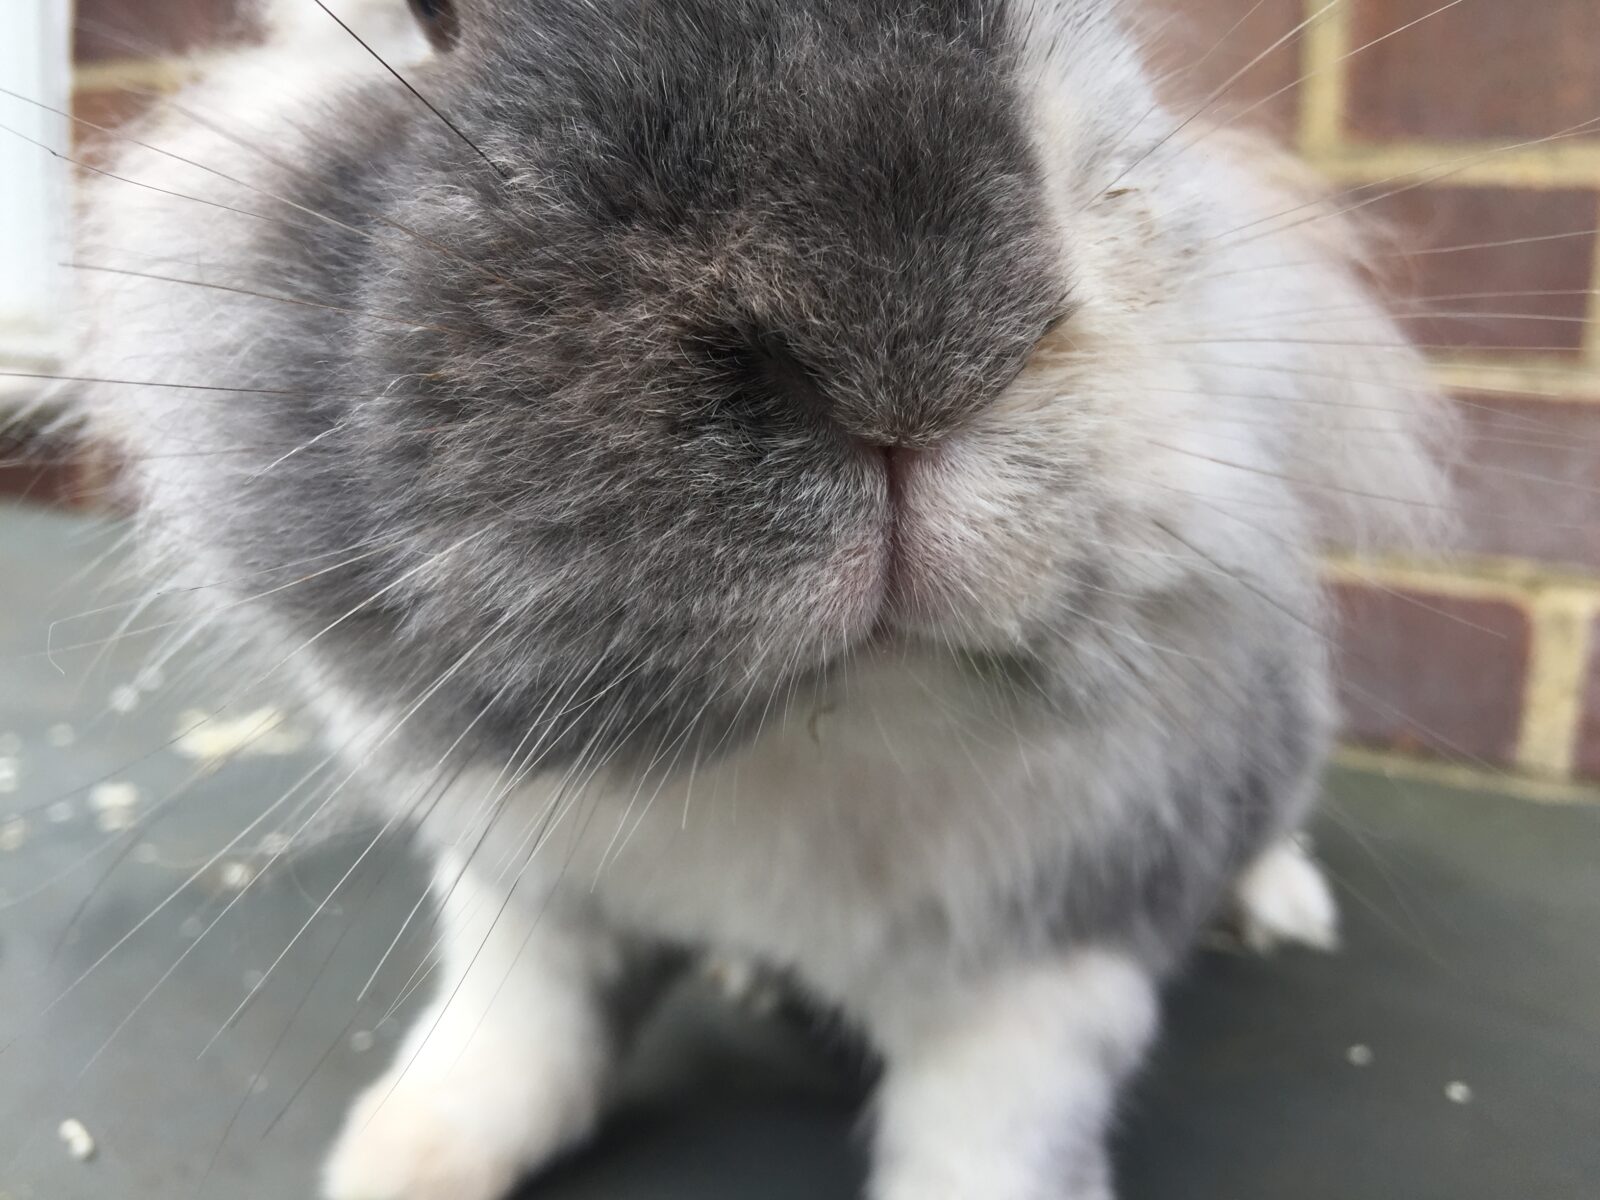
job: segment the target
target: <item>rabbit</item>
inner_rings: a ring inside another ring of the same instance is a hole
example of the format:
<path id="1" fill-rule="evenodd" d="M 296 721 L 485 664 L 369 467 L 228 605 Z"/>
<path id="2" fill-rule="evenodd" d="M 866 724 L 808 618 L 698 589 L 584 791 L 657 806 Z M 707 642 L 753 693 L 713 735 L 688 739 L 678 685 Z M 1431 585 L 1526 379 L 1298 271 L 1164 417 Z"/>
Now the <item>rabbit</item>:
<path id="1" fill-rule="evenodd" d="M 769 964 L 858 1031 L 883 1065 L 871 1111 L 871 1200 L 1110 1200 L 1107 1140 L 1121 1092 L 1158 1032 L 1158 993 L 1218 911 L 1236 906 L 1250 944 L 1336 942 L 1333 896 L 1299 841 L 1336 724 L 1318 554 L 1325 546 L 1429 537 L 1446 500 L 1444 421 L 1423 369 L 1361 265 L 1362 232 L 1272 149 L 1176 102 L 1146 66 L 1139 21 L 1110 0 L 430 0 L 345 3 L 279 0 L 257 44 L 220 59 L 147 118 L 88 190 L 81 231 L 83 421 L 114 453 L 153 576 L 249 662 L 292 682 L 341 767 L 329 809 L 366 806 L 430 847 L 441 936 L 435 995 L 384 1075 L 355 1104 L 322 1172 L 329 1200 L 493 1200 L 594 1130 L 630 1028 L 614 1001 L 623 980 L 663 948 L 700 947 Z"/>

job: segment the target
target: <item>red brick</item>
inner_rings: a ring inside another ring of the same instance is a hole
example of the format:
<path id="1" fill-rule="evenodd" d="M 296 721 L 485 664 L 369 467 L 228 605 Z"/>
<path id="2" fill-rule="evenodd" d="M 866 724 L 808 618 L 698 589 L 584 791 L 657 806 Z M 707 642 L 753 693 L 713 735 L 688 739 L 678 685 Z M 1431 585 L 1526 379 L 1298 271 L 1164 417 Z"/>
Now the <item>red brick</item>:
<path id="1" fill-rule="evenodd" d="M 1584 687 L 1583 704 L 1580 720 L 1575 767 L 1577 774 L 1587 778 L 1600 779 L 1600 617 L 1596 617 L 1590 635 L 1590 656 L 1585 677 L 1580 686 Z"/>
<path id="2" fill-rule="evenodd" d="M 1333 589 L 1340 619 L 1338 659 L 1346 736 L 1355 742 L 1499 766 L 1511 766 L 1516 755 L 1531 642 L 1529 614 L 1513 603 L 1487 599 L 1469 599 L 1425 592 L 1387 591 L 1374 586 L 1342 584 Z"/>
<path id="3" fill-rule="evenodd" d="M 1418 187 L 1373 204 L 1367 209 L 1394 231 L 1397 249 L 1380 265 L 1400 296 L 1402 308 L 1452 314 L 1435 317 L 1416 316 L 1406 323 L 1422 344 L 1462 350 L 1506 349 L 1574 354 L 1582 347 L 1600 211 L 1600 195 L 1586 190 L 1522 191 L 1504 189 Z"/>
<path id="4" fill-rule="evenodd" d="M 1352 50 L 1417 20 L 1419 24 L 1354 55 L 1348 63 L 1350 128 L 1356 137 L 1377 140 L 1400 138 L 1465 139 L 1497 137 L 1519 139 L 1541 138 L 1600 115 L 1600 5 L 1593 0 L 1472 0 L 1438 13 L 1445 0 L 1354 0 Z"/>
<path id="5" fill-rule="evenodd" d="M 1244 120 L 1287 134 L 1297 116 L 1298 80 L 1301 74 L 1299 35 L 1291 36 L 1305 16 L 1296 4 L 1281 0 L 1260 4 L 1255 0 L 1150 0 L 1146 27 L 1153 69 L 1165 80 L 1165 91 L 1179 115 L 1188 116 L 1220 89 L 1227 88 L 1207 111 L 1207 117 L 1222 121 L 1249 108 Z"/>
<path id="6" fill-rule="evenodd" d="M 1547 400 L 1470 394 L 1459 399 L 1466 435 L 1455 474 L 1462 522 L 1462 552 L 1532 558 L 1563 567 L 1600 572 L 1600 402 Z"/>
<path id="7" fill-rule="evenodd" d="M 202 50 L 208 46 L 249 36 L 253 29 L 254 0 L 77 0 L 74 51 L 77 62 L 149 57 Z"/>

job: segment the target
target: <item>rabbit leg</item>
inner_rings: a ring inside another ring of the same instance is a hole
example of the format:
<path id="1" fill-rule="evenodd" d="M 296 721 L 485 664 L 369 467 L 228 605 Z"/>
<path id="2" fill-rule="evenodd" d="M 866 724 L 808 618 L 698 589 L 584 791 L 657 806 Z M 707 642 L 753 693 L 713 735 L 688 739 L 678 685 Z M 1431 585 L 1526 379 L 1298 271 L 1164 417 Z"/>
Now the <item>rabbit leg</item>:
<path id="1" fill-rule="evenodd" d="M 604 993 L 619 972 L 620 953 L 606 933 L 559 903 L 533 904 L 448 860 L 434 875 L 443 935 L 435 999 L 419 1017 L 390 1069 L 356 1101 L 324 1170 L 323 1187 L 328 1200 L 493 1200 L 508 1193 L 519 1178 L 590 1132 L 600 1112 L 614 1052 Z"/>
<path id="2" fill-rule="evenodd" d="M 911 999 L 912 1013 L 890 1012 L 890 1019 L 875 1022 L 888 1067 L 878 1100 L 875 1152 L 869 1196 L 876 1200 L 1111 1200 L 1112 1188 L 1105 1138 L 1119 1085 L 1138 1062 L 1158 1023 L 1155 987 L 1148 973 L 1132 958 L 1112 950 L 1084 949 L 1009 970 L 986 982 L 945 997 Z"/>
<path id="3" fill-rule="evenodd" d="M 1286 836 L 1270 845 L 1248 866 L 1235 883 L 1234 899 L 1240 933 L 1248 947 L 1260 953 L 1268 953 L 1281 943 L 1295 944 L 1325 951 L 1337 950 L 1339 938 L 1339 916 L 1336 902 L 1321 869 L 1295 836 Z"/>

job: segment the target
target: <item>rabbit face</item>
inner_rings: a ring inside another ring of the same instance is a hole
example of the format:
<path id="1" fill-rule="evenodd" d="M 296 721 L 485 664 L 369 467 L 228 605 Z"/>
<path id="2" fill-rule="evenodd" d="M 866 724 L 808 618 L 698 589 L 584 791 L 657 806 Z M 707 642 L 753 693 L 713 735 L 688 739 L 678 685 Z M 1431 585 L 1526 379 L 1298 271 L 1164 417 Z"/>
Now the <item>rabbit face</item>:
<path id="1" fill-rule="evenodd" d="M 1046 619 L 1059 576 L 1052 507 L 1093 506 L 1091 476 L 1054 449 L 1071 397 L 1043 395 L 1039 343 L 1072 323 L 1073 271 L 1035 150 L 1016 45 L 979 18 L 906 12 L 876 22 L 844 10 L 796 17 L 773 5 L 731 22 L 723 4 L 701 13 L 653 6 L 603 29 L 586 7 L 582 34 L 530 53 L 534 10 L 506 8 L 445 53 L 426 86 L 497 170 L 437 123 L 410 129 L 410 153 L 395 166 L 380 236 L 356 248 L 363 310 L 414 315 L 421 327 L 374 321 L 357 325 L 337 390 L 373 398 L 350 407 L 339 435 L 381 497 L 371 502 L 420 568 L 390 595 L 413 642 L 463 653 L 500 621 L 477 660 L 510 671 L 523 710 L 560 680 L 588 680 L 576 696 L 650 697 L 651 715 L 595 710 L 625 726 L 761 710 L 774 692 L 866 648 L 902 638 L 1009 655 L 1026 651 L 1026 618 Z"/>
<path id="2" fill-rule="evenodd" d="M 1237 238 L 1277 198 L 1211 154 L 1189 154 L 1146 86 L 1131 43 L 1099 2 L 846 3 L 528 4 L 434 1 L 420 11 L 441 52 L 407 69 L 433 110 L 389 83 L 316 88 L 277 123 L 286 141 L 269 159 L 202 132 L 186 153 L 254 186 L 242 200 L 209 178 L 184 185 L 268 210 L 268 220 L 205 228 L 129 218 L 123 243 L 160 234 L 162 255 L 213 258 L 220 239 L 249 287 L 321 303 L 157 312 L 115 278 L 97 308 L 119 316 L 106 361 L 164 346 L 202 377 L 223 361 L 271 401 L 117 409 L 125 442 L 157 447 L 140 465 L 145 507 L 183 555 L 208 550 L 218 576 L 362 550 L 350 561 L 264 594 L 284 642 L 317 648 L 319 670 L 359 697 L 428 697 L 439 731 L 519 745 L 537 725 L 552 754 L 736 743 L 800 686 L 828 685 L 860 657 L 925 653 L 1028 681 L 1017 702 L 1050 701 L 1057 683 L 1148 641 L 1152 605 L 1229 565 L 1271 596 L 1300 593 L 1309 541 L 1292 481 L 1346 470 L 1303 402 L 1263 408 L 1286 391 L 1333 377 L 1294 325 L 1259 314 L 1261 262 L 1306 257 L 1302 272 L 1274 271 L 1271 310 L 1314 309 L 1343 288 L 1371 341 L 1394 331 L 1321 248 Z M 220 444 L 261 449 L 225 460 L 163 456 L 148 430 L 197 422 Z M 1383 482 L 1322 490 L 1348 497 L 1430 479 L 1400 415 Z M 1409 352 L 1349 368 L 1350 341 L 1338 348 L 1344 375 L 1409 383 Z M 219 108 L 255 96 L 241 69 Z"/>

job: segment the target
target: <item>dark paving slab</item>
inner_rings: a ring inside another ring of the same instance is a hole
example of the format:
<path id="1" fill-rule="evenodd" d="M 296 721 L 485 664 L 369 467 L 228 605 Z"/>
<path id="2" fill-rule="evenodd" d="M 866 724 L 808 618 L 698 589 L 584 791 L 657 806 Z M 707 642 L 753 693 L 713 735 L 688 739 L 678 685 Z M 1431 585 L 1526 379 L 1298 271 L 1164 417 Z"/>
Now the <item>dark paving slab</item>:
<path id="1" fill-rule="evenodd" d="M 50 622 L 116 603 L 120 529 L 37 511 L 0 508 L 0 1198 L 304 1200 L 346 1098 L 379 1069 L 417 994 L 388 1011 L 416 980 L 430 934 L 425 914 L 394 944 L 422 881 L 402 842 L 371 844 L 371 830 L 346 830 L 306 851 L 274 859 L 327 778 L 294 792 L 320 755 L 282 700 L 224 651 L 184 648 L 150 674 L 170 613 L 116 608 L 49 628 Z M 1130 1100 L 1119 1145 L 1125 1200 L 1579 1200 L 1600 1191 L 1600 812 L 1336 773 L 1318 843 L 1344 901 L 1347 949 L 1335 958 L 1289 952 L 1268 961 L 1211 948 L 1168 997 L 1168 1036 Z M 856 1117 L 863 1076 L 846 1048 L 818 1039 L 802 1021 L 727 1007 L 703 979 L 674 994 L 635 1055 L 626 1103 L 596 1146 L 527 1188 L 521 1200 L 850 1200 L 863 1171 Z M 92 1160 L 74 1161 L 56 1131 L 64 1118 L 79 1119 L 96 1141 Z M 211 741 L 180 737 L 197 712 L 213 714 Z"/>

